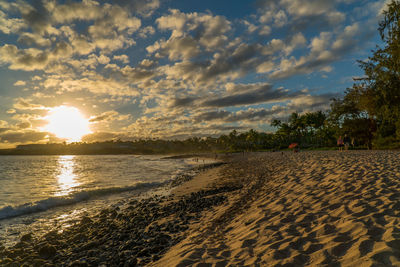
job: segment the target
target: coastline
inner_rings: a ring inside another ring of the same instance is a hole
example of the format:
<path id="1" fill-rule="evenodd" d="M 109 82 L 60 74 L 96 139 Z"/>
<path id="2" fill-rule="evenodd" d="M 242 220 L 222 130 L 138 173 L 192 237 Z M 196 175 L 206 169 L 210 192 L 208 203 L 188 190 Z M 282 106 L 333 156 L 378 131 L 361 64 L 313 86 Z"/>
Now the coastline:
<path id="1" fill-rule="evenodd" d="M 315 151 L 297 153 L 283 152 L 251 153 L 231 155 L 223 159 L 225 164 L 198 173 L 193 179 L 187 177 L 178 182 L 169 195 L 157 195 L 141 200 L 129 200 L 125 206 L 107 208 L 94 215 L 81 217 L 77 222 L 62 232 L 50 232 L 40 238 L 28 234 L 21 237 L 21 241 L 12 248 L 0 248 L 0 265 L 23 263 L 42 265 L 47 263 L 65 266 L 117 266 L 121 264 L 156 266 L 221 265 L 313 266 L 317 265 L 366 266 L 380 265 L 387 266 L 400 266 L 400 153 L 396 151 Z"/>
<path id="2" fill-rule="evenodd" d="M 35 215 L 35 219 L 30 219 L 20 222 L 18 226 L 8 228 L 13 232 L 13 228 L 22 233 L 14 236 L 15 241 L 0 242 L 0 266 L 13 266 L 25 264 L 31 265 L 54 264 L 65 266 L 79 262 L 71 257 L 78 245 L 87 248 L 87 243 L 100 238 L 100 236 L 92 236 L 75 241 L 74 237 L 85 231 L 84 227 L 92 234 L 103 231 L 109 236 L 120 236 L 130 228 L 131 223 L 136 224 L 135 232 L 147 232 L 146 227 L 150 220 L 163 218 L 178 213 L 177 209 L 182 203 L 169 204 L 165 207 L 161 207 L 160 204 L 170 202 L 171 198 L 170 193 L 173 188 L 191 179 L 199 173 L 223 164 L 207 159 L 207 163 L 194 165 L 176 176 L 173 180 L 165 182 L 162 186 L 145 191 L 137 190 L 122 193 L 117 196 L 111 195 L 104 199 L 99 199 L 99 204 L 93 207 L 84 202 L 72 205 L 68 205 L 57 208 L 58 211 L 48 210 Z M 162 225 L 165 229 L 150 230 L 151 235 L 162 234 L 167 231 L 172 236 L 180 229 L 186 229 L 187 222 L 183 221 L 182 226 L 170 228 L 170 224 Z M 108 264 L 119 260 L 100 256 L 96 260 L 81 262 L 83 265 L 96 266 L 102 262 Z M 151 218 L 146 215 L 151 214 L 155 206 L 162 209 L 161 214 L 156 218 Z M 142 244 L 144 248 L 161 249 L 158 243 L 152 241 L 147 244 Z M 25 223 L 29 223 L 33 220 L 39 221 L 37 227 L 24 227 Z M 125 226 L 118 230 L 110 228 L 107 224 L 118 225 L 125 224 Z M 145 252 L 142 263 L 150 261 Z M 51 222 L 44 222 L 40 217 L 51 218 Z M 63 253 L 49 254 L 43 252 L 50 249 L 50 253 L 55 251 Z M 6 220 L 21 221 L 17 216 Z M 136 218 L 131 220 L 126 217 L 127 213 Z M 71 242 L 75 243 L 73 247 L 66 245 Z M 195 195 L 186 197 L 190 201 Z M 133 239 L 142 239 L 142 235 Z M 121 219 L 124 213 L 125 221 Z M 124 262 L 128 260 L 122 256 Z M 105 221 L 105 217 L 111 219 Z M 87 222 L 94 222 L 88 225 Z M 172 221 L 176 223 L 177 219 Z M 1 227 L 5 227 L 4 223 Z"/>

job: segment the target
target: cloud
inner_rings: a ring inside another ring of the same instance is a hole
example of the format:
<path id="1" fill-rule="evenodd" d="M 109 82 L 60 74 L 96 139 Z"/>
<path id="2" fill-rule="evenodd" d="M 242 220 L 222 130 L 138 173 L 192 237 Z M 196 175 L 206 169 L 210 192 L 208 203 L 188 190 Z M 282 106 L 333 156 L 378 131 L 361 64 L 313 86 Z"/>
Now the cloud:
<path id="1" fill-rule="evenodd" d="M 0 63 L 10 63 L 10 69 L 16 69 L 16 70 L 20 69 L 29 71 L 38 69 L 42 69 L 48 64 L 49 60 L 49 54 L 40 50 L 33 48 L 26 49 L 20 50 L 14 45 L 9 45 L 7 44 L 0 47 Z"/>
<path id="2" fill-rule="evenodd" d="M 42 1 L 34 1 L 31 5 L 26 2 L 16 2 L 16 4 L 13 6 L 18 10 L 26 24 L 32 29 L 34 33 L 41 35 L 48 34 L 53 34 L 57 35 L 59 33 L 57 29 L 52 26 L 51 19 L 51 15 L 47 9 L 46 2 Z"/>
<path id="3" fill-rule="evenodd" d="M 8 127 L 8 122 L 3 120 L 0 120 L 0 128 L 3 128 Z"/>
<path id="4" fill-rule="evenodd" d="M 228 80 L 233 80 L 241 77 L 252 71 L 260 64 L 268 59 L 270 55 L 262 55 L 264 47 L 259 44 L 252 44 L 250 45 L 245 43 L 235 44 L 231 47 L 227 46 L 223 51 L 215 53 L 212 59 L 205 59 L 193 61 L 183 60 L 172 65 L 164 66 L 160 68 L 167 76 L 168 79 L 195 82 L 198 86 L 214 84 L 218 82 L 225 82 Z"/>
<path id="5" fill-rule="evenodd" d="M 255 121 L 260 122 L 267 120 L 271 120 L 272 116 L 277 114 L 282 111 L 287 109 L 283 106 L 275 106 L 270 109 L 260 108 L 254 109 L 256 108 L 250 108 L 246 110 L 242 110 L 234 112 L 227 111 L 223 110 L 209 111 L 205 112 L 195 115 L 193 119 L 197 123 L 201 123 L 213 121 L 217 120 L 222 123 L 250 123 Z"/>
<path id="6" fill-rule="evenodd" d="M 160 30 L 171 30 L 172 32 L 170 39 L 179 38 L 190 35 L 201 45 L 207 49 L 214 49 L 220 46 L 228 40 L 226 33 L 231 30 L 231 24 L 224 16 L 213 16 L 209 14 L 204 14 L 195 12 L 191 13 L 183 13 L 175 9 L 171 9 L 169 15 L 160 17 L 156 21 Z"/>
<path id="7" fill-rule="evenodd" d="M 102 141 L 115 140 L 119 139 L 123 140 L 124 135 L 122 134 L 110 132 L 94 132 L 96 133 L 89 134 L 82 137 L 82 142 L 95 142 Z"/>
<path id="8" fill-rule="evenodd" d="M 42 50 L 34 48 L 23 49 L 19 49 L 14 45 L 6 44 L 0 47 L 0 63 L 6 64 L 10 64 L 9 68 L 15 70 L 26 70 L 24 71 L 42 70 L 46 68 L 50 63 L 70 56 L 72 52 L 72 49 L 70 45 L 63 41 L 59 41 L 51 50 Z"/>
<path id="9" fill-rule="evenodd" d="M 287 99 L 295 96 L 299 94 L 299 92 L 291 93 L 287 90 L 282 89 L 272 90 L 272 86 L 269 84 L 254 84 L 250 85 L 237 85 L 245 88 L 244 93 L 238 93 L 214 99 L 204 101 L 201 106 L 214 107 L 223 107 L 236 106 L 249 105 L 261 103 L 270 103 L 274 102 L 283 101 Z"/>
<path id="10" fill-rule="evenodd" d="M 15 81 L 14 86 L 25 86 L 26 84 L 26 82 L 21 80 L 20 80 L 16 82 Z"/>
<path id="11" fill-rule="evenodd" d="M 31 46 L 35 45 L 43 47 L 49 47 L 51 44 L 51 40 L 49 39 L 44 38 L 38 34 L 28 33 L 30 32 L 26 32 L 24 33 L 23 33 L 19 36 L 18 41 L 19 42 L 25 45 Z"/>
<path id="12" fill-rule="evenodd" d="M 124 55 L 114 55 L 113 58 L 114 60 L 121 61 L 123 63 L 128 64 L 129 62 L 129 57 L 127 55 L 123 54 Z"/>
<path id="13" fill-rule="evenodd" d="M 14 32 L 17 32 L 22 29 L 27 27 L 26 23 L 21 19 L 15 18 L 9 18 L 5 15 L 7 14 L 0 10 L 0 32 L 2 32 L 5 34 L 10 34 Z"/>
<path id="14" fill-rule="evenodd" d="M 299 92 L 293 92 L 280 88 L 274 90 L 271 84 L 267 83 L 257 83 L 253 84 L 227 84 L 227 91 L 224 95 L 210 99 L 209 97 L 206 98 L 196 97 L 176 98 L 172 100 L 170 106 L 175 108 L 193 106 L 217 108 L 226 107 L 252 105 L 262 103 L 271 103 L 284 101 L 302 94 Z"/>
<path id="15" fill-rule="evenodd" d="M 151 16 L 155 10 L 157 10 L 160 6 L 160 0 L 139 0 L 131 1 L 119 0 L 114 1 L 124 7 L 128 8 L 134 13 L 136 13 L 142 16 L 147 17 Z"/>
<path id="16" fill-rule="evenodd" d="M 100 114 L 101 115 L 94 116 L 90 118 L 89 122 L 94 123 L 105 122 L 109 122 L 119 120 L 119 121 L 124 120 L 128 120 L 132 117 L 131 116 L 130 114 L 122 115 L 118 112 L 114 110 L 110 110 L 112 111 L 107 111 Z"/>
<path id="17" fill-rule="evenodd" d="M 330 108 L 329 103 L 330 105 L 330 100 L 333 98 L 338 97 L 339 94 L 335 93 L 324 93 L 326 94 L 316 95 L 304 95 L 291 99 L 287 105 L 288 108 L 296 111 L 299 112 L 311 111 L 326 110 Z"/>
<path id="18" fill-rule="evenodd" d="M 334 9 L 335 5 L 335 1 L 329 0 L 282 0 L 281 3 L 285 6 L 287 11 L 292 15 L 298 16 L 302 16 L 319 15 L 329 13 Z"/>
<path id="19" fill-rule="evenodd" d="M 62 5 L 50 4 L 47 6 L 49 11 L 52 15 L 52 19 L 57 23 L 62 23 L 71 22 L 75 20 L 79 20 L 84 21 L 99 19 L 103 16 L 103 12 L 98 2 L 94 1 L 83 1 L 81 2 L 68 2 Z"/>
<path id="20" fill-rule="evenodd" d="M 22 123 L 18 123 L 17 126 L 19 129 L 24 129 L 32 127 L 30 126 L 32 125 L 28 122 L 20 122 Z"/>
<path id="21" fill-rule="evenodd" d="M 27 100 L 22 98 L 18 98 L 16 103 L 12 106 L 16 109 L 19 110 L 41 110 L 46 109 L 45 107 L 39 104 L 36 104 L 30 103 L 30 100 Z"/>
<path id="22" fill-rule="evenodd" d="M 0 138 L 1 142 L 10 143 L 25 143 L 34 142 L 34 143 L 47 141 L 46 140 L 46 135 L 47 137 L 48 133 L 29 130 L 30 131 L 18 131 L 10 130 L 3 133 L 0 133 Z"/>
<path id="23" fill-rule="evenodd" d="M 154 35 L 155 34 L 155 30 L 154 27 L 150 26 L 146 26 L 146 27 L 141 28 L 139 32 L 139 36 L 143 38 L 147 38 L 151 35 Z"/>
<path id="24" fill-rule="evenodd" d="M 13 85 L 27 87 L 21 95 L 30 94 L 29 98 L 24 97 L 4 108 L 18 123 L 11 127 L 0 127 L 20 132 L 33 128 L 40 123 L 39 119 L 23 112 L 37 114 L 46 110 L 42 103 L 51 97 L 52 104 L 72 99 L 96 110 L 92 115 L 91 122 L 99 133 L 88 136 L 87 140 L 118 138 L 130 138 L 143 136 L 174 137 L 214 134 L 231 129 L 245 129 L 268 123 L 273 116 L 283 117 L 293 111 L 324 109 L 328 106 L 330 94 L 311 95 L 296 88 L 296 83 L 291 89 L 284 80 L 294 76 L 318 73 L 318 77 L 337 68 L 334 63 L 359 50 L 369 41 L 376 27 L 377 15 L 384 5 L 369 1 L 358 2 L 351 0 L 259 0 L 259 9 L 245 17 L 232 19 L 209 12 L 185 12 L 175 9 L 155 11 L 161 4 L 159 0 L 113 1 L 0 1 L 0 34 L 10 34 L 0 46 L 0 64 L 13 70 L 35 71 L 29 79 L 18 81 Z M 137 120 L 129 126 L 132 116 L 118 113 L 118 105 L 131 108 Z M 303 78 L 301 88 L 309 85 L 308 80 Z"/>
<path id="25" fill-rule="evenodd" d="M 95 21 L 94 24 L 88 27 L 88 31 L 93 39 L 97 39 L 107 37 L 116 37 L 117 33 L 121 33 L 125 31 L 127 34 L 131 34 L 139 29 L 141 25 L 141 20 L 137 18 L 130 15 L 127 10 L 117 5 L 112 6 L 108 5 L 104 5 L 104 17 Z"/>
<path id="26" fill-rule="evenodd" d="M 188 36 L 186 37 L 176 38 L 172 38 L 167 41 L 156 42 L 156 43 L 148 47 L 147 46 L 147 51 L 151 53 L 158 50 L 157 57 L 163 57 L 167 56 L 171 60 L 180 60 L 178 59 L 186 60 L 194 57 L 200 54 L 200 50 L 197 43 L 192 37 Z"/>
<path id="27" fill-rule="evenodd" d="M 323 71 L 327 65 L 340 60 L 346 55 L 357 50 L 364 45 L 365 45 L 366 41 L 372 37 L 375 31 L 373 31 L 371 25 L 367 24 L 362 27 L 357 22 L 355 23 L 344 27 L 343 32 L 334 36 L 332 32 L 321 32 L 319 36 L 314 38 L 309 46 L 310 50 L 309 54 L 301 57 L 297 59 L 293 58 L 289 59 L 282 59 L 277 69 L 273 71 L 269 76 L 272 79 L 285 79 L 295 75 L 304 74 L 308 74 L 314 71 Z"/>
<path id="28" fill-rule="evenodd" d="M 73 76 L 72 77 L 64 76 L 56 74 L 48 77 L 46 79 L 43 83 L 43 87 L 47 89 L 53 89 L 60 93 L 70 92 L 74 92 L 87 91 L 96 94 L 116 95 L 127 96 L 138 96 L 138 90 L 134 88 L 129 86 L 128 78 L 124 78 L 124 80 L 118 80 L 111 77 L 107 78 L 100 75 L 96 73 L 92 73 L 89 77 L 78 78 Z"/>

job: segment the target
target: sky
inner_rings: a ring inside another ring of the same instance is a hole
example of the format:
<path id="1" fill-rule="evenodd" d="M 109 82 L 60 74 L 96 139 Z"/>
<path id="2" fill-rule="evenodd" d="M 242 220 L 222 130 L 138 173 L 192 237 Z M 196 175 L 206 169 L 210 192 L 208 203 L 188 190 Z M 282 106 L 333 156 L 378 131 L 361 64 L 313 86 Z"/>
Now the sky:
<path id="1" fill-rule="evenodd" d="M 115 139 L 130 140 L 141 138 L 181 139 L 193 136 L 215 136 L 235 130 L 243 132 L 252 128 L 258 131 L 274 131 L 270 124 L 273 119 L 283 119 L 293 112 L 302 113 L 328 109 L 332 98 L 342 96 L 345 89 L 352 86 L 353 78 L 363 76 L 356 60 L 366 60 L 380 42 L 377 28 L 387 1 L 360 0 L 172 0 L 56 1 L 52 0 L 32 1 L 0 1 L 0 148 L 11 147 L 19 144 L 57 142 L 63 141 L 65 137 L 49 129 L 49 117 L 53 111 L 65 106 L 74 112 L 78 111 L 87 122 L 90 129 L 81 140 L 87 142 Z M 71 115 L 71 121 L 78 120 Z"/>

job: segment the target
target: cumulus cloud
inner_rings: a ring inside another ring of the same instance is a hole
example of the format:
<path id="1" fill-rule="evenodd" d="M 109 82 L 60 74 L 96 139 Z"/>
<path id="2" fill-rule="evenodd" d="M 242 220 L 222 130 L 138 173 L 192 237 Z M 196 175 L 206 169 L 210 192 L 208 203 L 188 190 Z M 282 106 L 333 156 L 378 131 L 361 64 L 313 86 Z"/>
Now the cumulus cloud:
<path id="1" fill-rule="evenodd" d="M 26 84 L 26 82 L 21 80 L 20 80 L 16 82 L 15 81 L 14 86 L 25 86 Z"/>
<path id="2" fill-rule="evenodd" d="M 34 143 L 47 141 L 46 140 L 46 135 L 47 137 L 48 133 L 29 130 L 30 131 L 20 131 L 10 130 L 3 133 L 0 133 L 0 138 L 1 142 L 10 143 L 17 143 L 15 144 L 21 143 L 25 143 L 34 142 Z"/>
<path id="3" fill-rule="evenodd" d="M 14 103 L 13 107 L 18 110 L 41 110 L 46 109 L 43 105 L 31 103 L 31 101 L 27 99 L 19 98 L 18 98 L 16 102 L 17 103 Z"/>
<path id="4" fill-rule="evenodd" d="M 312 27 L 319 27 L 323 28 L 329 25 L 335 26 L 345 20 L 345 15 L 341 12 L 337 10 L 337 5 L 338 1 L 322 0 L 275 0 L 271 1 L 263 0 L 258 2 L 260 7 L 259 12 L 259 22 L 262 24 L 270 24 L 276 28 L 280 28 L 287 26 L 291 29 L 293 33 Z"/>
<path id="5" fill-rule="evenodd" d="M 325 93 L 327 94 L 315 95 L 304 95 L 291 99 L 287 105 L 288 108 L 299 112 L 312 111 L 325 110 L 329 109 L 329 104 L 331 99 L 339 96 L 338 95 L 337 93 Z"/>
<path id="6" fill-rule="evenodd" d="M 244 122 L 248 123 L 256 121 L 260 122 L 266 120 L 271 120 L 272 116 L 277 114 L 282 111 L 287 109 L 283 106 L 275 106 L 271 109 L 261 108 L 251 108 L 234 112 L 222 110 L 211 111 L 203 112 L 199 114 L 194 115 L 193 119 L 196 123 L 213 121 L 217 120 L 223 123 L 233 123 Z"/>
<path id="7" fill-rule="evenodd" d="M 259 44 L 250 44 L 242 43 L 237 45 L 236 44 L 231 47 L 225 47 L 224 51 L 221 51 L 214 54 L 212 59 L 200 61 L 192 61 L 184 60 L 160 69 L 166 74 L 168 79 L 193 81 L 200 85 L 208 85 L 235 79 L 239 78 L 254 70 L 257 66 L 266 60 L 268 60 L 269 55 L 262 55 L 264 47 Z"/>
<path id="8" fill-rule="evenodd" d="M 49 60 L 49 54 L 40 50 L 33 48 L 26 49 L 20 50 L 14 45 L 9 45 L 7 44 L 0 47 L 0 63 L 10 63 L 10 69 L 14 69 L 31 70 L 42 69 L 48 64 Z"/>
<path id="9" fill-rule="evenodd" d="M 290 92 L 287 90 L 281 88 L 273 90 L 271 84 L 256 84 L 246 85 L 241 84 L 236 85 L 245 92 L 240 92 L 240 89 L 233 89 L 239 93 L 232 94 L 218 98 L 207 100 L 202 103 L 202 106 L 213 107 L 220 107 L 239 106 L 256 104 L 261 103 L 269 103 L 283 101 L 292 97 L 294 97 L 300 94 L 299 92 Z"/>
<path id="10" fill-rule="evenodd" d="M 2 32 L 6 34 L 10 34 L 10 33 L 19 31 L 19 30 L 27 27 L 26 23 L 21 19 L 17 18 L 8 18 L 8 17 L 5 12 L 4 12 L 0 10 L 0 32 Z"/>
<path id="11" fill-rule="evenodd" d="M 121 62 L 127 64 L 129 63 L 129 58 L 128 56 L 123 54 L 124 55 L 115 55 L 114 54 L 113 59 Z"/>
<path id="12" fill-rule="evenodd" d="M 119 133 L 98 131 L 100 132 L 97 132 L 83 136 L 82 139 L 83 142 L 89 142 L 102 141 L 115 140 L 119 139 L 122 140 L 126 139 L 124 135 Z"/>
<path id="13" fill-rule="evenodd" d="M 183 13 L 175 9 L 171 9 L 169 15 L 160 17 L 156 21 L 160 30 L 171 30 L 172 32 L 170 38 L 171 39 L 181 38 L 189 35 L 193 37 L 194 40 L 207 49 L 213 49 L 219 47 L 227 41 L 228 37 L 226 36 L 227 32 L 231 30 L 231 24 L 225 17 L 219 16 L 214 16 L 210 14 L 204 14 L 195 12 L 191 13 Z"/>
<path id="14" fill-rule="evenodd" d="M 184 107 L 193 106 L 217 108 L 226 107 L 252 105 L 262 103 L 271 103 L 284 101 L 302 94 L 301 92 L 290 92 L 289 90 L 281 88 L 273 89 L 272 85 L 267 83 L 245 84 L 233 84 L 231 83 L 227 85 L 227 91 L 225 94 L 218 97 L 210 98 L 195 97 L 177 98 L 173 99 L 170 103 L 170 107 Z"/>
<path id="15" fill-rule="evenodd" d="M 323 71 L 330 64 L 341 59 L 346 55 L 364 45 L 365 41 L 372 37 L 373 33 L 371 26 L 367 24 L 362 27 L 360 27 L 359 23 L 355 23 L 344 27 L 343 32 L 334 36 L 332 32 L 321 32 L 319 36 L 312 39 L 310 46 L 310 53 L 297 59 L 293 58 L 289 59 L 283 59 L 278 66 L 270 75 L 270 79 L 284 79 L 295 75 L 306 74 L 316 71 Z"/>
<path id="16" fill-rule="evenodd" d="M 19 36 L 18 41 L 19 42 L 25 45 L 32 46 L 37 45 L 35 46 L 47 47 L 51 45 L 51 43 L 50 39 L 44 38 L 38 34 L 28 33 L 30 32 L 26 32 L 24 33 L 23 33 Z"/>
<path id="17" fill-rule="evenodd" d="M 99 19 L 103 16 L 101 7 L 98 2 L 94 1 L 84 1 L 80 2 L 68 2 L 64 4 L 58 5 L 49 3 L 47 6 L 49 11 L 52 15 L 52 19 L 57 23 L 62 23 L 71 22 L 75 20 L 79 20 L 83 21 Z"/>
<path id="18" fill-rule="evenodd" d="M 117 120 L 126 120 L 130 119 L 131 115 L 129 114 L 123 115 L 118 112 L 114 110 L 110 110 L 112 111 L 107 111 L 100 114 L 101 115 L 94 116 L 89 119 L 89 122 L 94 123 L 105 122 L 109 122 Z"/>
<path id="19" fill-rule="evenodd" d="M 142 16 L 147 17 L 151 16 L 155 10 L 157 10 L 160 6 L 160 0 L 138 0 L 134 1 L 116 0 L 116 3 L 120 4 L 120 5 L 130 9 L 133 13 L 136 13 Z"/>

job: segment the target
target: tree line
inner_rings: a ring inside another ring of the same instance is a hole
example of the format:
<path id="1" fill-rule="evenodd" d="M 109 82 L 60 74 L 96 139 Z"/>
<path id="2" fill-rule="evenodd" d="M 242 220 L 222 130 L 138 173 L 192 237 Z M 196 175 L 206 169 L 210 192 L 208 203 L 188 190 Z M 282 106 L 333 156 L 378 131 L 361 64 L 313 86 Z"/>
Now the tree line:
<path id="1" fill-rule="evenodd" d="M 360 67 L 364 73 L 363 77 L 356 79 L 352 87 L 346 89 L 343 98 L 332 99 L 331 108 L 325 115 L 320 112 L 301 115 L 293 113 L 286 124 L 275 120 L 272 125 L 278 127 L 277 133 L 292 141 L 319 146 L 335 146 L 335 139 L 346 134 L 353 138 L 358 146 L 368 148 L 382 149 L 393 148 L 400 148 L 400 18 L 400 2 L 392 0 L 387 6 L 383 13 L 383 18 L 378 27 L 379 34 L 383 44 L 382 47 L 378 46 L 372 51 L 372 55 L 366 61 L 358 61 Z"/>

